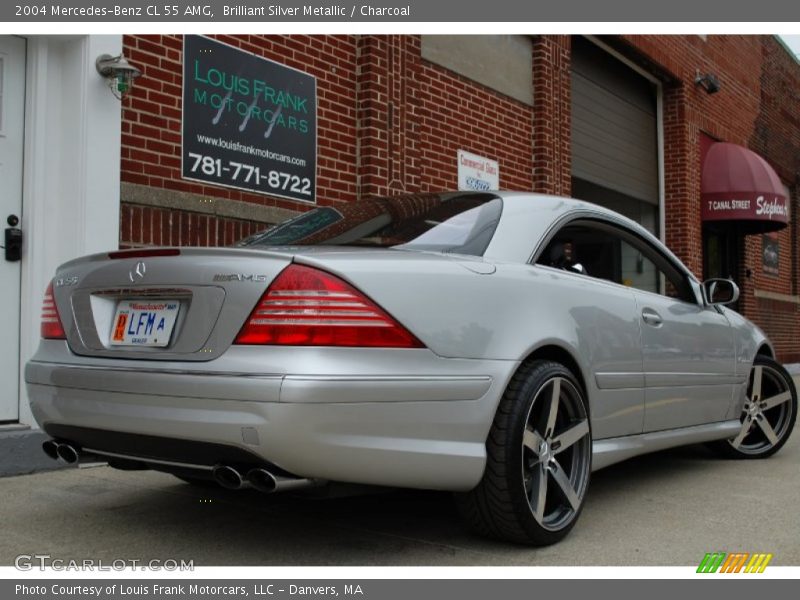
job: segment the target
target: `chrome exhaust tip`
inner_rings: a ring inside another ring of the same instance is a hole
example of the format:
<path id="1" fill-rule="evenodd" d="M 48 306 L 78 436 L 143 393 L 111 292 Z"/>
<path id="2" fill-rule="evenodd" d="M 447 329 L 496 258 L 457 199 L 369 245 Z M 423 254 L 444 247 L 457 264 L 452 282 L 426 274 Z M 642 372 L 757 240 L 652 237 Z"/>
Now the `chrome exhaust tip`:
<path id="1" fill-rule="evenodd" d="M 240 473 L 235 468 L 225 465 L 218 465 L 213 468 L 212 475 L 215 481 L 221 486 L 227 489 L 236 490 L 242 488 L 245 483 Z"/>
<path id="2" fill-rule="evenodd" d="M 50 439 L 42 443 L 42 448 L 45 454 L 50 458 L 54 460 L 58 460 L 58 443 L 54 440 Z"/>
<path id="3" fill-rule="evenodd" d="M 58 459 L 67 464 L 76 464 L 79 460 L 79 454 L 76 448 L 66 443 L 59 443 L 56 450 Z"/>
<path id="4" fill-rule="evenodd" d="M 255 468 L 247 472 L 247 480 L 254 489 L 266 493 L 278 492 L 317 486 L 321 485 L 325 482 L 321 480 L 294 477 L 290 477 L 274 474 L 264 468 Z"/>
<path id="5" fill-rule="evenodd" d="M 247 474 L 247 479 L 255 490 L 265 493 L 273 493 L 277 488 L 277 481 L 274 475 L 265 469 L 261 468 L 251 469 Z"/>

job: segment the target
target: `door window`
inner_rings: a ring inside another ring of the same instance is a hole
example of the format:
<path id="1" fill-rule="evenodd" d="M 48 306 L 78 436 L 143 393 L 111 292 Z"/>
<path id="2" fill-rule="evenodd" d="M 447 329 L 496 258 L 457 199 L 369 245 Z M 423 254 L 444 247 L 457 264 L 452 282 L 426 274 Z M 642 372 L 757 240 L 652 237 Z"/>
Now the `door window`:
<path id="1" fill-rule="evenodd" d="M 651 293 L 660 294 L 696 304 L 694 293 L 685 275 L 667 258 L 651 245 L 634 234 L 607 223 L 597 221 L 581 220 L 566 225 L 552 238 L 538 258 L 537 264 L 582 274 Z"/>

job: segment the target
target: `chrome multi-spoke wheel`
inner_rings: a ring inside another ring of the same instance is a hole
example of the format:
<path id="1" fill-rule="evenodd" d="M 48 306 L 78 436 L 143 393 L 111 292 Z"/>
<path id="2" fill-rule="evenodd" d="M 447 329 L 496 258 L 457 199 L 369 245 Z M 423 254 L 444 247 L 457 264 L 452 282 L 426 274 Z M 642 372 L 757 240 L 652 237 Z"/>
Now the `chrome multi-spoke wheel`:
<path id="1" fill-rule="evenodd" d="M 591 431 L 587 405 L 580 385 L 573 374 L 561 364 L 538 359 L 522 367 L 512 380 L 498 408 L 487 442 L 487 466 L 482 480 L 476 488 L 458 497 L 460 511 L 480 533 L 512 541 L 545 545 L 559 541 L 570 531 L 580 513 L 588 487 L 591 469 Z"/>
<path id="2" fill-rule="evenodd" d="M 779 450 L 789 437 L 795 423 L 797 408 L 797 400 L 795 388 L 790 376 L 781 365 L 766 357 L 758 356 L 751 370 L 747 387 L 745 400 L 740 418 L 741 427 L 736 437 L 715 446 L 727 455 L 739 458 L 764 458 L 770 456 Z"/>

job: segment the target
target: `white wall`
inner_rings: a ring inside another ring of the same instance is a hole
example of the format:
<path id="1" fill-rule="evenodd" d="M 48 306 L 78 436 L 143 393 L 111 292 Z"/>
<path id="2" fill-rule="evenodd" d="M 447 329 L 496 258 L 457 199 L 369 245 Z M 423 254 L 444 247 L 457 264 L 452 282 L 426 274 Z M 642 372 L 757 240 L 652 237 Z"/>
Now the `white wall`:
<path id="1" fill-rule="evenodd" d="M 20 423 L 36 426 L 30 411 L 24 384 L 24 365 L 35 351 L 39 341 L 39 325 L 42 296 L 58 265 L 80 255 L 118 248 L 119 218 L 121 105 L 95 70 L 95 58 L 102 53 L 117 55 L 122 51 L 121 35 L 90 36 L 32 36 L 28 38 L 23 196 L 24 240 L 21 292 L 20 383 Z"/>

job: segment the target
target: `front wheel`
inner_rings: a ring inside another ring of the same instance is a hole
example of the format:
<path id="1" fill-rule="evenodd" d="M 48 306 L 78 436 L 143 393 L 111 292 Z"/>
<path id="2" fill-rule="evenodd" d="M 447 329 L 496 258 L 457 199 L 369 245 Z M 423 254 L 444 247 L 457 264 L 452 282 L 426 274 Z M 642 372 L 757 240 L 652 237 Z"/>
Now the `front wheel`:
<path id="1" fill-rule="evenodd" d="M 776 453 L 787 441 L 794 427 L 797 411 L 797 393 L 791 376 L 781 365 L 769 357 L 757 355 L 750 373 L 744 406 L 740 417 L 741 427 L 738 434 L 729 440 L 713 443 L 711 447 L 728 457 L 743 459 L 757 459 L 766 458 Z"/>
<path id="2" fill-rule="evenodd" d="M 536 360 L 522 367 L 513 378 L 500 403 L 487 442 L 487 463 L 483 478 L 475 489 L 456 496 L 460 512 L 477 531 L 485 535 L 519 543 L 546 545 L 558 542 L 570 532 L 580 514 L 590 479 L 592 454 L 590 425 L 586 401 L 575 376 L 561 364 L 544 360 Z"/>

